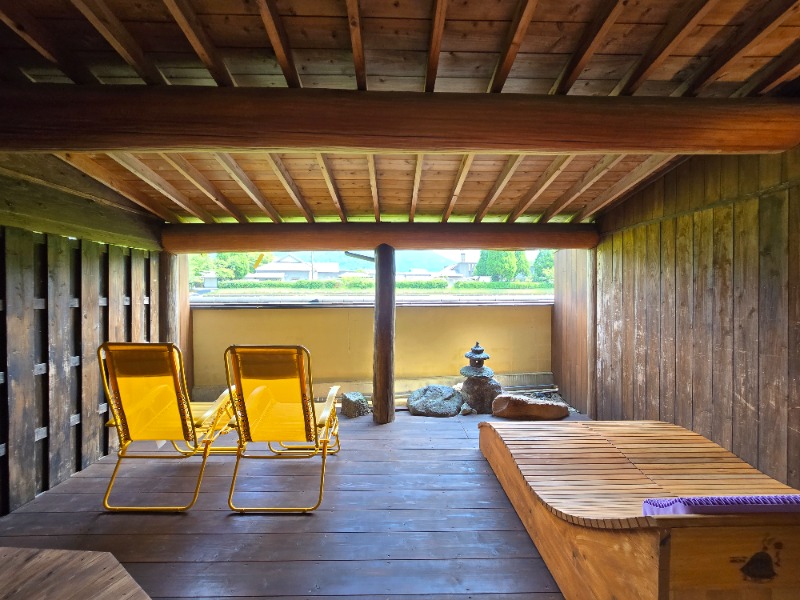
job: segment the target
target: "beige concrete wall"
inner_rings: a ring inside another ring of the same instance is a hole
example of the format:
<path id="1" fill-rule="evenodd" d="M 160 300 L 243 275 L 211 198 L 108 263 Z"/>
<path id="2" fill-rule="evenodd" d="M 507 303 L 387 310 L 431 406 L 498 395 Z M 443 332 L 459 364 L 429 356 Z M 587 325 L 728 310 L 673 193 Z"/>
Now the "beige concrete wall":
<path id="1" fill-rule="evenodd" d="M 468 363 L 463 355 L 478 340 L 492 357 L 486 364 L 498 373 L 547 372 L 551 370 L 551 305 L 546 305 L 515 306 L 398 307 L 396 320 L 395 375 L 397 379 L 414 379 L 442 376 L 458 376 L 459 369 Z M 230 344 L 298 344 L 306 346 L 312 352 L 314 381 L 346 382 L 372 379 L 373 341 L 373 308 L 315 308 L 234 309 L 193 309 L 194 359 L 195 386 L 219 386 L 225 383 L 223 351 Z"/>

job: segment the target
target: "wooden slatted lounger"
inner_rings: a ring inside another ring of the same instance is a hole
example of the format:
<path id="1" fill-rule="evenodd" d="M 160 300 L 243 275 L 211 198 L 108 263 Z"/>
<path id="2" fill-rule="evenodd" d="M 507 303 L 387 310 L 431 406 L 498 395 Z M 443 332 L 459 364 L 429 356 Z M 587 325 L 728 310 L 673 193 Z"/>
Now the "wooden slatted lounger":
<path id="1" fill-rule="evenodd" d="M 496 422 L 480 424 L 480 447 L 567 600 L 644 598 L 701 600 L 800 599 L 800 513 L 708 515 L 642 516 L 642 500 L 654 497 L 796 494 L 800 493 L 765 475 L 708 439 L 675 425 L 652 421 L 622 422 Z"/>

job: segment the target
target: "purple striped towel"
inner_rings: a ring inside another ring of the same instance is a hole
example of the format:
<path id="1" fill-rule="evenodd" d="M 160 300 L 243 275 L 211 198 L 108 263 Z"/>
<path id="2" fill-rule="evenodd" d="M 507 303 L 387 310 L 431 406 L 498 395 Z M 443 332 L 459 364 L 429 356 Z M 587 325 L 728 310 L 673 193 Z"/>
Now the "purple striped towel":
<path id="1" fill-rule="evenodd" d="M 725 496 L 701 497 L 650 498 L 643 501 L 643 515 L 716 514 L 747 513 L 775 513 L 800 512 L 800 495 L 787 494 L 782 495 Z"/>

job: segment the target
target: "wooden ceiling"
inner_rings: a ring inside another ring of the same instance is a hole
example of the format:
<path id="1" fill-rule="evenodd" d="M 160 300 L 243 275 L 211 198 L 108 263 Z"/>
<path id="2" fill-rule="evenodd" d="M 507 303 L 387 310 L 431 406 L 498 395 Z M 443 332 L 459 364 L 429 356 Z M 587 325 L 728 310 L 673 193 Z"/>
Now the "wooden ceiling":
<path id="1" fill-rule="evenodd" d="M 523 138 L 510 152 L 468 144 L 456 151 L 429 141 L 401 149 L 376 143 L 373 150 L 326 143 L 255 149 L 252 145 L 166 144 L 145 149 L 118 143 L 99 151 L 86 144 L 63 142 L 50 152 L 6 152 L 0 156 L 0 173 L 65 189 L 131 210 L 144 210 L 169 223 L 324 222 L 476 222 L 533 223 L 589 221 L 650 177 L 682 158 L 647 138 L 648 123 L 637 111 L 630 114 L 631 126 L 639 127 L 641 144 L 608 152 L 625 132 L 631 96 L 665 99 L 683 97 L 681 107 L 706 106 L 709 97 L 736 104 L 736 98 L 797 95 L 800 66 L 800 0 L 121 0 L 0 0 L 0 89 L 39 95 L 58 105 L 60 90 L 118 86 L 191 86 L 201 106 L 210 86 L 252 88 L 317 88 L 392 99 L 398 107 L 415 94 L 440 98 L 510 95 L 617 97 L 622 123 L 597 117 L 594 126 L 609 143 L 593 146 L 574 139 L 560 151 L 543 151 Z M 489 99 L 476 110 L 513 132 L 515 123 L 497 116 Z M 391 109 L 368 123 L 378 129 L 391 126 L 396 116 Z M 451 131 L 470 131 L 481 118 L 464 118 Z M 6 109 L 0 116 L 0 129 L 12 127 L 16 114 Z M 567 104 L 578 123 L 586 114 L 580 103 Z M 694 121 L 674 129 L 689 140 Z M 127 106 L 132 134 L 137 120 L 136 107 Z M 338 95 L 319 97 L 329 111 Z M 298 91 L 298 102 L 317 98 Z M 303 104 L 300 119 L 315 111 Z M 715 150 L 746 152 L 745 146 Z M 0 149 L 20 150 L 7 142 Z M 211 129 L 216 115 L 206 114 Z M 184 108 L 192 112 L 191 94 Z M 419 124 L 414 134 L 424 140 Z M 159 102 L 154 94 L 149 110 Z"/>

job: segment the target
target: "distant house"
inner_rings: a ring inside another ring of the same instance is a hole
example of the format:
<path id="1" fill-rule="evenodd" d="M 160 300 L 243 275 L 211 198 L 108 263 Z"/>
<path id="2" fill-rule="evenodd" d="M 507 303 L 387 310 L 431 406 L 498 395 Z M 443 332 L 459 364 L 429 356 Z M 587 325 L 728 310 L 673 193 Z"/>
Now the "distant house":
<path id="1" fill-rule="evenodd" d="M 460 261 L 452 266 L 453 272 L 461 275 L 464 277 L 470 277 L 473 275 L 477 262 L 475 261 L 467 261 L 466 253 L 462 252 Z"/>
<path id="2" fill-rule="evenodd" d="M 339 264 L 334 262 L 306 262 L 301 260 L 293 255 L 286 255 L 274 261 L 263 264 L 257 268 L 255 272 L 247 275 L 246 279 L 284 281 L 313 280 L 334 279 L 340 275 Z"/>

